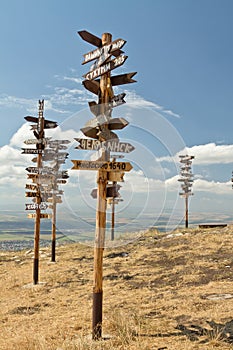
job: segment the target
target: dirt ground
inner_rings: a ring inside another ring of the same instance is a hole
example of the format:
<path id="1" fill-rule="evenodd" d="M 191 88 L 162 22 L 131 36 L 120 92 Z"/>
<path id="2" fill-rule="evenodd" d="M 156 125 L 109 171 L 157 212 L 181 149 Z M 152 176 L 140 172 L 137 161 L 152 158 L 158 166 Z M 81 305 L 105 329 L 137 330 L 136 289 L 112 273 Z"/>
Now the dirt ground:
<path id="1" fill-rule="evenodd" d="M 93 266 L 93 249 L 82 244 L 70 244 L 57 247 L 57 263 L 50 263 L 50 248 L 42 248 L 40 254 L 40 264 L 39 285 L 32 285 L 33 251 L 10 252 L 0 251 L 0 285 L 1 289 L 0 308 L 0 350 L 50 350 L 83 349 L 178 350 L 197 349 L 206 350 L 215 349 L 224 350 L 233 349 L 233 226 L 220 229 L 181 229 L 169 234 L 163 234 L 151 229 L 133 243 L 114 249 L 106 249 L 104 253 L 104 292 L 103 315 L 103 339 L 99 341 L 91 341 Z"/>

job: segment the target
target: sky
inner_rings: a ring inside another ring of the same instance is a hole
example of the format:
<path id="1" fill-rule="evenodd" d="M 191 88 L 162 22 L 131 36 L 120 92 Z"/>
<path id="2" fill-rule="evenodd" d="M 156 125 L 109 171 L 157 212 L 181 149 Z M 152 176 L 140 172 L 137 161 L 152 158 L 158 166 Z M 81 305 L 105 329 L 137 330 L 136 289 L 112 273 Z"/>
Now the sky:
<path id="1" fill-rule="evenodd" d="M 193 195 L 190 205 L 193 211 L 224 213 L 233 211 L 233 192 L 231 188 L 231 179 L 233 167 L 233 135 L 232 131 L 233 89 L 233 21 L 233 2 L 229 0 L 120 0 L 116 2 L 85 0 L 59 0 L 10 0 L 1 2 L 0 21 L 0 40 L 1 44 L 0 65 L 0 113 L 1 117 L 0 140 L 0 210 L 24 210 L 26 174 L 25 167 L 32 165 L 30 156 L 20 155 L 24 140 L 33 136 L 28 123 L 23 119 L 27 115 L 37 115 L 38 99 L 45 99 L 45 118 L 58 121 L 59 127 L 52 137 L 71 139 L 67 169 L 72 167 L 71 159 L 91 159 L 93 153 L 76 151 L 74 137 L 82 136 L 79 130 L 93 116 L 88 108 L 88 101 L 96 100 L 96 96 L 87 91 L 82 84 L 82 76 L 89 71 L 90 64 L 82 65 L 83 55 L 95 48 L 80 38 L 76 31 L 86 30 L 100 37 L 105 32 L 112 33 L 113 40 L 121 38 L 127 41 L 123 50 L 128 57 L 123 66 L 113 71 L 112 75 L 135 72 L 137 83 L 116 87 L 115 94 L 126 92 L 126 104 L 115 108 L 113 117 L 122 116 L 131 123 L 118 133 L 120 139 L 130 141 L 135 147 L 134 151 L 124 157 L 135 166 L 126 176 L 121 191 L 124 202 L 118 206 L 123 213 L 126 209 L 138 213 L 161 212 L 165 209 L 183 209 L 183 199 L 179 199 L 179 154 L 194 154 L 193 169 L 194 176 Z M 85 207 L 95 211 L 95 202 L 89 195 L 95 184 L 95 173 L 90 171 L 69 171 L 70 179 L 64 190 L 66 206 L 71 213 Z"/>

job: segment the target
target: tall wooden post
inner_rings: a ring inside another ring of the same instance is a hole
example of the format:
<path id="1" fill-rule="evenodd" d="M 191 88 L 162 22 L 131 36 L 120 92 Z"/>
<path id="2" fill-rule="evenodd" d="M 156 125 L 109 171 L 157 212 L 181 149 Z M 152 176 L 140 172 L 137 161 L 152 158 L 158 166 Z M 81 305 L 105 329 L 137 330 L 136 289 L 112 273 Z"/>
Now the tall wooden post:
<path id="1" fill-rule="evenodd" d="M 112 200 L 112 206 L 111 221 L 111 240 L 113 241 L 115 237 L 114 238 L 115 224 L 115 197 L 113 197 Z M 117 181 L 116 183 L 114 180 L 113 184 L 116 188 Z M 114 194 L 115 196 L 115 192 L 114 190 Z"/>
<path id="2" fill-rule="evenodd" d="M 188 195 L 186 195 L 185 198 L 185 227 L 188 228 Z"/>
<path id="3" fill-rule="evenodd" d="M 106 217 L 106 196 L 107 176 L 107 172 L 99 169 L 97 177 L 97 185 L 98 183 L 97 195 L 96 228 L 94 248 L 94 274 L 93 297 L 93 308 L 92 329 L 92 333 L 93 339 L 97 340 L 102 337 L 102 316 L 103 294 L 103 255 L 105 239 Z M 100 83 L 100 91 L 99 102 L 100 106 L 101 114 L 105 114 L 106 110 L 106 104 L 110 101 L 109 96 L 109 92 L 108 81 L 110 76 L 110 72 L 101 76 Z M 111 34 L 105 32 L 102 36 L 102 46 L 107 44 L 111 42 L 112 38 Z M 102 154 L 101 160 L 109 161 L 109 152 L 105 150 Z M 105 128 L 108 129 L 108 125 L 106 123 Z"/>
<path id="4" fill-rule="evenodd" d="M 39 278 L 39 252 L 40 230 L 40 219 L 41 211 L 40 207 L 41 201 L 41 197 L 40 184 L 38 184 L 37 194 L 36 201 L 37 206 L 36 213 L 34 229 L 34 254 L 33 275 L 33 283 L 37 285 Z M 44 135 L 44 119 L 43 114 L 44 104 L 44 100 L 40 101 L 39 102 L 39 106 L 38 125 L 39 139 L 43 139 Z M 42 168 L 42 153 L 38 153 L 37 158 L 37 168 L 40 169 Z M 38 149 L 42 150 L 42 143 L 38 143 Z"/>
<path id="5" fill-rule="evenodd" d="M 56 199 L 54 198 L 55 196 L 53 195 L 53 200 L 52 207 L 53 205 L 52 212 L 52 236 L 51 253 L 51 261 L 54 262 L 56 261 Z"/>

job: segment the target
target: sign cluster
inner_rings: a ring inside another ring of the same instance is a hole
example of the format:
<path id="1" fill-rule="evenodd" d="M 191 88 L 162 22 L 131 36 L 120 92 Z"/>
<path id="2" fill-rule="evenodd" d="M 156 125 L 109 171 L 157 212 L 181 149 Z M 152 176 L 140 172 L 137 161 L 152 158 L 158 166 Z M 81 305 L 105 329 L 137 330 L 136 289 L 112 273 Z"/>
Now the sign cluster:
<path id="1" fill-rule="evenodd" d="M 81 130 L 86 137 L 74 139 L 78 142 L 77 150 L 98 151 L 98 158 L 96 161 L 86 160 L 72 160 L 73 164 L 72 170 L 93 170 L 97 171 L 97 188 L 91 191 L 91 196 L 97 199 L 96 218 L 96 226 L 94 252 L 94 275 L 93 298 L 93 339 L 100 339 L 102 331 L 102 310 L 103 290 L 102 286 L 103 276 L 103 252 L 105 241 L 106 215 L 107 202 L 112 205 L 112 210 L 114 211 L 114 204 L 118 203 L 120 195 L 119 191 L 121 186 L 117 183 L 123 181 L 124 174 L 132 169 L 132 165 L 128 162 L 121 161 L 121 162 L 115 160 L 123 155 L 115 155 L 115 153 L 128 153 L 134 151 L 134 146 L 129 143 L 124 142 L 120 142 L 118 136 L 115 131 L 123 129 L 128 125 L 128 121 L 124 117 L 116 118 L 112 117 L 112 113 L 113 109 L 125 103 L 125 92 L 115 95 L 112 87 L 135 82 L 133 78 L 136 72 L 125 74 L 111 76 L 112 71 L 124 64 L 127 58 L 123 53 L 121 49 L 125 45 L 126 41 L 122 39 L 117 39 L 113 41 L 111 33 L 104 33 L 100 38 L 84 30 L 78 32 L 82 39 L 97 48 L 85 54 L 82 64 L 93 63 L 87 73 L 83 75 L 84 80 L 83 83 L 84 87 L 98 97 L 98 101 L 89 101 L 90 112 L 95 116 L 87 122 Z M 114 151 L 114 155 L 110 154 Z M 114 212 L 112 215 L 114 219 Z"/>
<path id="2" fill-rule="evenodd" d="M 181 186 L 182 192 L 178 193 L 181 195 L 179 196 L 187 197 L 194 194 L 193 193 L 191 189 L 192 189 L 193 181 L 193 176 L 191 167 L 192 165 L 192 161 L 194 158 L 194 156 L 182 155 L 180 155 L 180 161 L 181 165 L 180 168 L 180 172 L 181 178 L 177 180 L 182 183 Z"/>
<path id="3" fill-rule="evenodd" d="M 68 153 L 64 152 L 67 147 L 67 144 L 71 142 L 67 140 L 52 140 L 51 138 L 45 137 L 45 129 L 57 128 L 58 124 L 54 121 L 46 120 L 43 115 L 44 109 L 44 100 L 40 100 L 38 117 L 26 116 L 25 120 L 32 123 L 31 128 L 35 137 L 24 141 L 25 144 L 30 146 L 30 148 L 22 148 L 22 154 L 38 155 L 31 160 L 35 165 L 26 168 L 27 173 L 27 179 L 32 181 L 32 183 L 25 186 L 26 190 L 25 196 L 32 199 L 32 203 L 25 204 L 25 209 L 28 211 L 35 211 L 35 213 L 29 213 L 27 218 L 35 218 L 35 230 L 34 234 L 35 238 L 34 253 L 34 283 L 38 283 L 38 258 L 40 227 L 40 219 L 52 218 L 52 262 L 55 257 L 55 242 L 56 203 L 62 203 L 61 196 L 63 192 L 57 185 L 66 183 L 66 179 L 69 177 L 67 171 L 60 170 L 61 165 L 65 163 L 65 159 L 68 157 Z M 44 213 L 40 212 L 47 209 L 47 208 L 52 209 L 52 214 Z M 36 148 L 31 148 L 33 144 Z"/>
<path id="4" fill-rule="evenodd" d="M 184 155 L 180 155 L 180 164 L 181 162 L 180 169 L 180 173 L 181 177 L 177 180 L 181 182 L 181 186 L 182 192 L 178 193 L 181 194 L 179 195 L 185 198 L 185 227 L 188 228 L 188 199 L 190 195 L 193 195 L 192 189 L 193 181 L 193 176 L 191 168 L 192 164 L 192 160 L 194 159 L 194 156 Z"/>
<path id="5" fill-rule="evenodd" d="M 134 146 L 129 143 L 119 141 L 118 137 L 112 130 L 119 130 L 125 128 L 129 123 L 123 118 L 112 118 L 112 109 L 125 103 L 124 98 L 126 94 L 122 93 L 118 95 L 114 95 L 112 86 L 136 82 L 132 78 L 136 72 L 111 77 L 110 73 L 114 69 L 122 65 L 128 57 L 122 54 L 121 48 L 125 45 L 126 41 L 122 39 L 118 39 L 104 45 L 101 39 L 86 31 L 80 31 L 79 34 L 84 40 L 98 47 L 94 50 L 84 54 L 84 60 L 81 64 L 85 64 L 94 61 L 90 68 L 90 71 L 83 76 L 85 80 L 83 82 L 84 87 L 99 97 L 99 102 L 93 101 L 89 102 L 89 108 L 95 117 L 88 121 L 81 130 L 87 138 L 76 138 L 79 144 L 76 148 L 82 150 L 100 151 L 107 154 L 107 159 L 94 161 L 72 160 L 74 165 L 72 170 L 103 170 L 107 172 L 108 181 L 113 183 L 106 186 L 106 198 L 117 198 L 120 196 L 118 191 L 120 187 L 115 182 L 123 181 L 124 172 L 132 170 L 132 165 L 128 162 L 116 162 L 115 159 L 110 160 L 110 152 L 119 152 L 128 153 L 134 150 Z M 104 75 L 106 76 L 107 84 L 101 89 L 101 79 L 96 79 Z M 92 198 L 97 198 L 97 188 L 91 192 Z M 102 94 L 108 95 L 107 99 L 103 101 Z M 111 60 L 112 55 L 117 56 Z"/>

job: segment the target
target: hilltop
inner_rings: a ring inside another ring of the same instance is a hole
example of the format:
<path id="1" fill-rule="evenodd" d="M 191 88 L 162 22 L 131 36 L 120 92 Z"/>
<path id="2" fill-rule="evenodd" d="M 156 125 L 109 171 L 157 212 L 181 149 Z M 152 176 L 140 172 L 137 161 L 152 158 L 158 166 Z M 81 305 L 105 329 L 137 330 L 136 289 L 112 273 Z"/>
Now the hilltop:
<path id="1" fill-rule="evenodd" d="M 169 235 L 150 229 L 135 241 L 127 245 L 105 251 L 104 264 L 104 311 L 103 332 L 107 339 L 95 343 L 90 339 L 91 327 L 93 259 L 93 248 L 75 243 L 57 247 L 57 263 L 50 263 L 50 248 L 41 248 L 40 265 L 40 285 L 32 286 L 32 251 L 8 252 L 2 250 L 0 261 L 1 285 L 0 350 L 70 350 L 103 349 L 158 350 L 199 349 L 203 350 L 218 349 L 224 350 L 233 349 L 233 292 L 232 288 L 233 276 L 233 259 L 232 255 L 233 237 L 233 225 L 222 229 L 179 229 Z"/>

